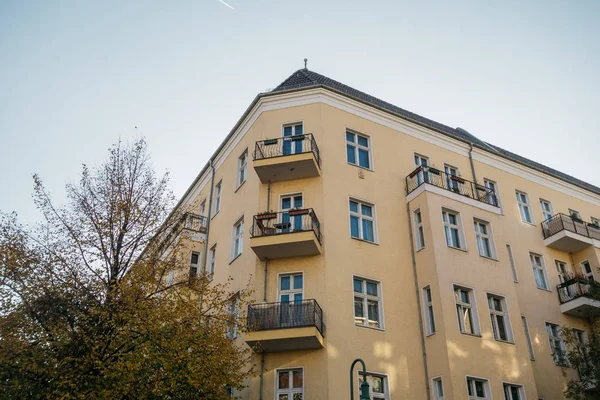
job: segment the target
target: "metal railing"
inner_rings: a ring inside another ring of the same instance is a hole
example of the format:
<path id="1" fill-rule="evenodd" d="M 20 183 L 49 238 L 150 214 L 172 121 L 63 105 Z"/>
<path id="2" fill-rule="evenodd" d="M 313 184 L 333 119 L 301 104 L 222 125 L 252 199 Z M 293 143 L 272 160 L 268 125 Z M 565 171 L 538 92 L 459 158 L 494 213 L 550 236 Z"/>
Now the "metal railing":
<path id="1" fill-rule="evenodd" d="M 573 216 L 559 213 L 541 223 L 543 234 L 545 239 L 564 230 L 579 234 L 583 236 L 598 240 L 600 240 L 600 226 L 585 222 Z"/>
<path id="2" fill-rule="evenodd" d="M 600 283 L 590 279 L 581 277 L 574 277 L 576 278 L 569 279 L 557 286 L 557 290 L 559 298 L 560 305 L 580 297 L 588 297 L 600 301 Z"/>
<path id="3" fill-rule="evenodd" d="M 159 253 L 161 252 L 173 242 L 181 232 L 181 231 L 185 229 L 191 231 L 191 232 L 204 233 L 206 232 L 206 224 L 207 220 L 205 216 L 203 216 L 189 212 L 185 212 L 180 218 L 173 226 L 167 235 L 164 239 L 160 244 L 158 248 Z"/>
<path id="4" fill-rule="evenodd" d="M 248 306 L 247 322 L 250 329 L 258 331 L 280 329 L 306 327 L 316 327 L 323 336 L 325 335 L 325 326 L 323 316 L 323 311 L 315 299 L 307 299 L 299 302 L 289 303 L 282 302 L 253 304 Z"/>
<path id="5" fill-rule="evenodd" d="M 265 159 L 304 153 L 313 152 L 318 165 L 320 165 L 320 153 L 312 133 L 307 134 L 297 135 L 271 139 L 268 139 L 256 142 L 253 154 L 254 160 Z"/>
<path id="6" fill-rule="evenodd" d="M 429 184 L 490 205 L 498 207 L 497 197 L 494 191 L 486 187 L 454 175 L 448 174 L 435 168 L 431 167 L 420 166 L 412 172 L 406 178 L 407 195 L 414 191 L 423 184 Z"/>
<path id="7" fill-rule="evenodd" d="M 306 209 L 294 209 L 282 212 L 267 212 L 253 216 L 253 222 L 250 233 L 252 237 L 259 237 L 276 235 L 308 231 L 313 231 L 316 236 L 318 241 L 321 242 L 321 238 L 320 223 L 313 209 L 309 208 Z"/>

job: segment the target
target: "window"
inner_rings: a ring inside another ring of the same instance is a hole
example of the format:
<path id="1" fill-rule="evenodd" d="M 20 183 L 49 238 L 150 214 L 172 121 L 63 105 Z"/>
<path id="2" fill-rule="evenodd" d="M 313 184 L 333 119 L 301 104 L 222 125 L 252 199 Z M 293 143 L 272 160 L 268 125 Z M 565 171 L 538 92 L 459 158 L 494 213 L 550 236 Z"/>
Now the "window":
<path id="1" fill-rule="evenodd" d="M 454 167 L 448 165 L 444 165 L 444 169 L 446 176 L 446 186 L 448 190 L 451 190 L 455 192 L 460 192 L 460 183 L 456 180 L 451 177 L 455 176 L 458 177 L 458 169 Z"/>
<path id="2" fill-rule="evenodd" d="M 370 396 L 371 400 L 389 400 L 389 390 L 387 381 L 387 377 L 383 375 L 367 373 L 366 377 L 369 384 L 370 392 Z M 360 392 L 360 386 L 364 380 L 364 375 L 360 371 L 358 386 Z"/>
<path id="3" fill-rule="evenodd" d="M 489 223 L 485 221 L 474 219 L 474 226 L 478 248 L 479 254 L 480 256 L 490 258 L 496 258 L 495 247 L 493 241 L 493 237 L 491 231 L 491 227 Z"/>
<path id="4" fill-rule="evenodd" d="M 302 123 L 294 123 L 296 124 L 285 125 L 283 128 L 283 155 L 299 154 L 303 152 L 303 145 L 305 137 L 303 131 L 303 127 Z"/>
<path id="5" fill-rule="evenodd" d="M 549 339 L 551 352 L 553 359 L 556 365 L 563 366 L 567 366 L 566 352 L 565 345 L 561 335 L 560 327 L 558 325 L 546 322 L 546 328 Z"/>
<path id="6" fill-rule="evenodd" d="M 510 244 L 506 244 L 506 246 L 510 263 L 513 276 L 514 283 L 518 283 L 518 277 L 517 273 L 516 266 L 513 255 L 512 248 Z"/>
<path id="7" fill-rule="evenodd" d="M 303 215 L 290 215 L 290 210 L 299 209 L 303 208 L 303 194 L 295 194 L 293 195 L 288 195 L 280 197 L 280 211 L 283 213 L 280 214 L 280 221 L 283 227 L 281 232 L 303 231 L 303 221 Z"/>
<path id="8" fill-rule="evenodd" d="M 555 264 L 557 269 L 559 280 L 562 283 L 568 280 L 569 280 L 569 271 L 568 267 L 566 263 L 558 260 L 555 260 Z"/>
<path id="9" fill-rule="evenodd" d="M 554 215 L 553 210 L 552 203 L 546 200 L 540 199 L 540 203 L 542 211 L 543 220 L 545 221 L 551 218 Z"/>
<path id="10" fill-rule="evenodd" d="M 279 301 L 286 304 L 293 303 L 301 303 L 303 299 L 303 273 L 295 273 L 291 274 L 280 275 L 279 280 Z"/>
<path id="11" fill-rule="evenodd" d="M 593 217 L 591 217 L 591 225 L 592 225 L 597 228 L 600 228 L 600 219 Z"/>
<path id="12" fill-rule="evenodd" d="M 516 191 L 516 196 L 521 217 L 522 221 L 528 223 L 533 224 L 533 220 L 530 208 L 528 196 L 526 193 L 522 192 Z"/>
<path id="13" fill-rule="evenodd" d="M 424 231 L 421 212 L 420 210 L 416 210 L 415 212 L 414 210 L 414 217 L 416 242 L 417 250 L 422 250 L 425 246 Z"/>
<path id="14" fill-rule="evenodd" d="M 505 400 L 524 400 L 525 398 L 524 394 L 523 393 L 523 386 L 519 385 L 504 383 L 504 392 Z"/>
<path id="15" fill-rule="evenodd" d="M 247 172 L 248 154 L 248 150 L 246 149 L 239 158 L 238 160 L 237 177 L 237 187 L 241 186 L 241 184 L 245 182 L 247 178 Z"/>
<path id="16" fill-rule="evenodd" d="M 534 276 L 537 288 L 547 290 L 549 290 L 548 282 L 544 264 L 541 256 L 530 252 L 530 258 L 532 266 Z"/>
<path id="17" fill-rule="evenodd" d="M 212 280 L 214 276 L 216 263 L 216 252 L 217 244 L 213 245 L 209 251 L 209 267 L 208 269 L 209 279 Z"/>
<path id="18" fill-rule="evenodd" d="M 442 213 L 446 240 L 447 246 L 459 249 L 464 249 L 462 234 L 462 230 L 460 224 L 460 219 L 459 214 L 448 210 L 443 210 Z"/>
<path id="19" fill-rule="evenodd" d="M 235 295 L 229 301 L 227 305 L 227 312 L 229 320 L 227 326 L 227 337 L 232 340 L 237 337 L 238 329 L 239 302 L 240 302 L 239 296 Z"/>
<path id="20" fill-rule="evenodd" d="M 383 329 L 383 323 L 381 301 L 381 286 L 379 282 L 356 277 L 353 278 L 354 301 L 354 307 L 355 325 Z"/>
<path id="21" fill-rule="evenodd" d="M 490 393 L 488 385 L 488 381 L 484 379 L 475 378 L 471 377 L 467 377 L 467 387 L 468 399 L 471 400 L 485 399 L 489 399 L 489 393 Z"/>
<path id="22" fill-rule="evenodd" d="M 433 388 L 434 400 L 443 400 L 444 398 L 444 394 L 442 378 L 438 377 L 439 378 L 435 378 L 432 380 L 433 386 L 432 384 Z"/>
<path id="23" fill-rule="evenodd" d="M 191 279 L 197 277 L 199 269 L 199 253 L 195 252 L 192 252 L 190 258 L 189 278 Z"/>
<path id="24" fill-rule="evenodd" d="M 221 202 L 222 182 L 222 180 L 215 185 L 214 192 L 214 209 L 213 216 L 217 214 L 220 210 Z"/>
<path id="25" fill-rule="evenodd" d="M 205 216 L 206 214 L 206 200 L 203 200 L 200 205 L 199 212 L 199 213 L 201 216 Z"/>
<path id="26" fill-rule="evenodd" d="M 529 330 L 527 321 L 525 316 L 521 316 L 524 331 L 528 347 L 529 355 L 530 353 L 530 358 L 532 361 L 536 359 L 535 358 L 532 344 L 530 332 Z"/>
<path id="27" fill-rule="evenodd" d="M 350 227 L 351 237 L 371 242 L 376 242 L 375 231 L 375 222 L 374 205 L 350 199 L 349 203 L 350 217 Z"/>
<path id="28" fill-rule="evenodd" d="M 513 340 L 509 317 L 507 311 L 506 301 L 504 297 L 488 294 L 488 303 L 494 337 L 496 340 L 503 341 L 512 342 Z"/>
<path id="29" fill-rule="evenodd" d="M 175 271 L 169 271 L 169 272 L 166 279 L 166 286 L 169 286 L 173 284 L 174 280 Z"/>
<path id="30" fill-rule="evenodd" d="M 235 224 L 234 223 L 232 237 L 233 235 L 232 246 L 232 260 L 237 257 L 242 253 L 243 247 L 244 220 L 242 216 Z"/>
<path id="31" fill-rule="evenodd" d="M 366 136 L 347 131 L 346 134 L 347 162 L 364 168 L 371 169 L 371 160 L 370 139 Z"/>
<path id="32" fill-rule="evenodd" d="M 299 368 L 300 369 L 277 370 L 277 381 L 276 400 L 304 400 L 303 383 L 303 370 Z"/>
<path id="33" fill-rule="evenodd" d="M 582 221 L 580 213 L 577 211 L 572 209 L 568 209 L 570 216 L 575 220 Z"/>
<path id="34" fill-rule="evenodd" d="M 472 289 L 456 286 L 454 286 L 455 298 L 459 331 L 464 334 L 479 335 L 479 328 L 475 303 L 474 294 Z"/>
<path id="35" fill-rule="evenodd" d="M 500 206 L 500 199 L 498 190 L 498 186 L 496 182 L 488 179 L 484 178 L 484 187 L 485 187 L 490 190 L 490 192 L 486 194 L 488 203 L 494 204 L 494 203 Z"/>
<path id="36" fill-rule="evenodd" d="M 426 330 L 427 335 L 431 335 L 436 331 L 434 314 L 432 296 L 430 286 L 426 286 L 423 290 L 423 301 L 425 314 Z"/>
<path id="37" fill-rule="evenodd" d="M 589 262 L 587 260 L 581 263 L 581 265 L 583 274 L 589 279 L 589 280 L 594 281 L 594 278 L 593 271 Z"/>
<path id="38" fill-rule="evenodd" d="M 415 167 L 421 167 L 424 169 L 429 166 L 429 159 L 426 157 L 415 153 L 414 155 L 414 159 Z M 418 172 L 416 176 L 417 184 L 418 185 L 422 184 L 424 182 L 429 182 L 429 173 L 427 170 L 423 170 Z"/>

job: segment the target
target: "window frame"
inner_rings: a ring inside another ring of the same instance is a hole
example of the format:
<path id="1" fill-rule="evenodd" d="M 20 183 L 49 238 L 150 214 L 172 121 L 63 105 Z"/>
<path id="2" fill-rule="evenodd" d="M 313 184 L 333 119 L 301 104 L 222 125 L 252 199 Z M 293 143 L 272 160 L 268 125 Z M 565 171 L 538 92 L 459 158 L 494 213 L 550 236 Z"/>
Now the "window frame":
<path id="1" fill-rule="evenodd" d="M 389 375 L 387 374 L 369 371 L 365 371 L 367 376 L 372 376 L 382 378 L 383 385 L 384 389 L 383 397 L 379 395 L 373 400 L 377 400 L 381 399 L 386 400 L 391 400 L 390 393 Z M 357 373 L 358 377 L 357 381 L 358 385 L 357 388 L 360 394 L 361 376 L 363 375 L 362 371 L 358 370 Z M 369 385 L 369 391 L 370 399 L 373 399 L 372 385 Z"/>
<path id="2" fill-rule="evenodd" d="M 524 386 L 520 384 L 510 382 L 502 381 L 504 399 L 506 400 L 526 400 Z M 518 389 L 519 393 L 519 398 L 515 399 L 512 397 L 512 393 L 508 393 L 510 397 L 507 397 L 506 387 L 514 387 Z"/>
<path id="3" fill-rule="evenodd" d="M 492 227 L 490 222 L 486 220 L 480 218 L 474 217 L 473 220 L 477 246 L 479 256 L 482 257 L 494 260 L 498 260 L 498 255 L 497 255 Z M 488 242 L 489 252 L 489 256 L 481 253 L 480 239 L 482 243 L 485 238 Z M 477 230 L 478 225 L 484 225 L 487 232 L 485 234 Z"/>
<path id="4" fill-rule="evenodd" d="M 546 221 L 556 214 L 554 212 L 552 202 L 548 200 L 542 199 L 544 198 L 539 198 L 540 205 L 542 214 L 542 222 Z M 548 205 L 548 210 L 546 210 L 544 204 Z"/>
<path id="5" fill-rule="evenodd" d="M 484 186 L 485 188 L 490 189 L 491 189 L 489 186 L 490 184 L 494 186 L 493 190 L 495 195 L 498 207 L 503 211 L 502 204 L 500 197 L 499 185 L 497 181 L 487 178 L 483 177 Z"/>
<path id="6" fill-rule="evenodd" d="M 414 226 L 415 232 L 415 243 L 417 252 L 425 248 L 426 244 L 425 243 L 425 238 L 423 222 L 423 215 L 419 207 L 413 213 Z"/>
<path id="7" fill-rule="evenodd" d="M 600 229 L 600 218 L 597 218 L 593 216 L 590 216 L 590 224 L 598 229 Z"/>
<path id="8" fill-rule="evenodd" d="M 239 257 L 243 252 L 244 240 L 244 215 L 236 220 L 232 227 L 232 237 L 231 246 L 230 263 Z M 240 228 L 238 234 L 237 230 L 238 226 Z M 237 242 L 239 238 L 239 244 L 238 246 Z M 237 251 L 239 246 L 239 253 Z"/>
<path id="9" fill-rule="evenodd" d="M 433 304 L 433 295 L 431 290 L 431 286 L 432 285 L 428 284 L 421 289 L 422 297 L 424 318 L 425 326 L 426 336 L 430 336 L 436 334 L 435 311 Z M 430 302 L 428 299 L 427 292 L 429 292 Z"/>
<path id="10" fill-rule="evenodd" d="M 374 244 L 379 244 L 378 240 L 377 227 L 377 213 L 375 204 L 355 197 L 349 197 L 348 200 L 349 232 L 351 240 L 352 239 Z M 368 240 L 364 239 L 363 226 L 363 219 L 373 222 L 373 241 Z M 358 218 L 358 229 L 359 237 L 352 236 L 352 218 L 353 216 Z M 370 217 L 362 214 L 362 206 L 364 205 L 372 208 L 372 216 Z M 358 203 L 358 208 L 360 212 L 351 211 L 350 206 L 350 202 Z"/>
<path id="11" fill-rule="evenodd" d="M 354 326 L 359 327 L 385 331 L 384 307 L 383 304 L 383 285 L 381 281 L 375 279 L 353 274 L 352 277 L 352 300 L 353 310 Z M 372 301 L 377 300 L 378 304 L 379 326 L 371 326 L 369 323 L 368 304 L 368 300 Z M 377 286 L 378 293 L 377 297 L 371 295 L 367 295 L 366 290 L 366 282 L 375 283 Z M 363 317 L 357 317 L 355 307 L 356 297 L 362 298 Z M 354 287 L 354 280 L 362 280 L 361 289 L 364 288 L 364 291 L 360 293 L 355 292 Z M 357 323 L 357 318 L 362 318 L 365 323 Z M 364 316 L 366 312 L 366 317 Z"/>
<path id="12" fill-rule="evenodd" d="M 206 217 L 205 212 L 206 214 L 206 199 L 203 199 L 200 204 L 199 207 L 199 214 L 204 217 Z"/>
<path id="13" fill-rule="evenodd" d="M 492 321 L 492 329 L 493 335 L 495 340 L 499 342 L 514 344 L 514 338 L 512 326 L 510 318 L 510 313 L 506 299 L 506 297 L 495 293 L 487 292 L 488 307 L 490 315 Z M 504 323 L 504 328 L 506 335 L 506 339 L 500 339 L 500 330 L 498 326 L 498 316 L 503 317 Z M 491 299 L 499 300 L 503 311 L 499 311 L 494 308 L 493 310 L 490 303 Z"/>
<path id="14" fill-rule="evenodd" d="M 432 385 L 432 395 L 433 400 L 444 400 L 444 391 L 443 380 L 442 376 L 437 376 L 431 379 Z M 442 393 L 439 393 L 437 382 L 439 382 L 442 389 Z"/>
<path id="15" fill-rule="evenodd" d="M 535 219 L 534 215 L 532 211 L 531 204 L 528 193 L 520 190 L 515 190 L 516 198 L 520 217 L 522 222 L 532 225 L 535 225 Z M 523 211 L 526 206 L 531 221 L 524 220 L 524 211 Z M 524 196 L 526 202 L 523 202 L 519 195 Z"/>
<path id="16" fill-rule="evenodd" d="M 240 304 L 241 300 L 239 291 L 234 294 L 228 299 L 227 310 L 227 315 L 232 316 L 233 322 L 233 329 L 229 325 L 227 328 L 227 333 L 226 331 L 227 337 L 231 340 L 235 340 L 238 336 L 239 329 L 238 329 L 240 309 Z"/>
<path id="17" fill-rule="evenodd" d="M 473 400 L 482 399 L 491 400 L 491 392 L 489 379 L 483 377 L 479 377 L 471 375 L 466 375 L 466 381 L 467 397 L 469 400 Z M 478 381 L 483 383 L 484 395 L 486 397 L 477 397 L 475 387 L 474 384 L 472 388 L 476 396 L 469 396 L 469 380 L 475 381 L 473 382 Z"/>
<path id="18" fill-rule="evenodd" d="M 582 220 L 581 213 L 579 211 L 569 208 L 568 209 L 569 216 L 573 217 L 573 216 L 580 220 Z"/>
<path id="19" fill-rule="evenodd" d="M 461 215 L 460 213 L 444 207 L 442 207 L 442 224 L 447 247 L 453 249 L 467 251 L 467 244 L 465 239 L 464 232 Z M 449 238 L 448 240 L 447 232 L 446 228 L 453 229 L 452 226 L 456 226 L 457 232 L 457 237 L 459 241 L 459 248 L 448 244 Z M 453 215 L 456 217 L 456 225 L 450 224 L 450 219 L 448 216 L 448 221 L 445 221 L 444 214 Z"/>
<path id="20" fill-rule="evenodd" d="M 274 399 L 277 400 L 280 394 L 286 394 L 291 397 L 287 398 L 291 399 L 294 393 L 301 393 L 303 399 L 305 398 L 304 393 L 305 384 L 305 380 L 304 367 L 299 366 L 295 367 L 277 368 L 275 369 L 274 390 Z M 289 373 L 298 370 L 302 371 L 302 387 L 301 391 L 294 391 L 293 384 L 293 373 L 290 375 L 291 379 L 290 380 L 292 388 L 288 388 L 286 393 L 285 389 L 278 389 L 279 379 L 279 372 L 287 371 Z"/>
<path id="21" fill-rule="evenodd" d="M 245 183 L 248 177 L 248 148 L 246 148 L 238 158 L 237 160 L 236 187 L 236 191 Z M 244 162 L 245 159 L 245 164 Z"/>
<path id="22" fill-rule="evenodd" d="M 552 292 L 550 283 L 547 272 L 547 268 L 543 257 L 541 254 L 535 253 L 530 251 L 529 253 L 531 266 L 535 283 L 537 289 L 548 291 Z M 543 275 L 546 287 L 539 287 L 535 271 L 535 269 L 541 270 Z M 536 256 L 540 259 L 540 265 L 533 264 Z"/>
<path id="23" fill-rule="evenodd" d="M 562 333 L 561 326 L 555 322 L 545 321 L 545 327 L 548 338 L 550 349 L 550 354 L 556 366 L 564 367 L 568 367 L 567 352 L 565 343 L 561 333 Z M 563 359 L 557 359 L 556 348 L 556 343 L 559 342 L 560 350 L 562 354 Z M 552 328 L 557 328 L 557 335 L 555 336 Z M 552 333 L 551 337 L 548 327 Z"/>
<path id="24" fill-rule="evenodd" d="M 475 290 L 472 288 L 461 284 L 453 283 L 453 293 L 457 322 L 459 333 L 470 336 L 481 337 L 481 328 L 476 299 Z M 465 330 L 463 331 L 462 327 L 464 323 L 464 317 L 462 318 L 463 322 L 459 319 L 458 308 L 459 306 L 462 308 L 467 308 L 471 310 L 470 314 L 471 318 L 472 332 L 470 333 Z M 457 293 L 458 290 L 466 291 L 469 297 L 469 303 L 462 302 L 462 297 L 459 305 Z"/>
<path id="25" fill-rule="evenodd" d="M 595 281 L 594 272 L 593 274 L 593 269 L 589 260 L 590 259 L 585 259 L 580 262 L 580 269 L 581 271 L 587 278 Z M 585 268 L 584 264 L 587 264 L 589 266 L 590 270 L 590 272 L 588 273 Z"/>
<path id="26" fill-rule="evenodd" d="M 372 150 L 373 149 L 372 136 L 362 133 L 350 128 L 346 128 L 344 132 L 344 140 L 346 152 L 346 158 L 347 164 L 358 167 L 365 170 L 374 171 L 374 166 Z M 360 166 L 359 149 L 366 150 L 368 155 L 369 167 Z M 354 147 L 354 156 L 357 163 L 352 163 L 348 158 L 348 147 L 349 145 Z M 358 143 L 358 136 L 359 136 L 367 140 L 367 147 L 363 146 Z M 355 135 L 356 141 L 354 142 L 349 142 L 347 136 L 349 134 Z"/>
<path id="27" fill-rule="evenodd" d="M 535 355 L 533 345 L 533 343 L 531 339 L 531 335 L 526 316 L 522 315 L 521 314 L 521 318 L 526 339 L 528 347 L 530 358 L 531 361 L 535 361 Z"/>
<path id="28" fill-rule="evenodd" d="M 215 217 L 219 212 L 221 208 L 222 189 L 222 185 L 223 181 L 221 178 L 215 185 L 214 187 L 213 202 L 215 206 L 211 217 Z"/>
<path id="29" fill-rule="evenodd" d="M 207 276 L 208 274 L 208 278 L 211 282 L 214 278 L 214 276 L 216 265 L 216 255 L 217 243 L 216 243 L 209 249 L 208 258 L 208 262 L 209 270 Z"/>
<path id="30" fill-rule="evenodd" d="M 300 292 L 302 297 L 302 301 L 305 300 L 305 295 L 304 291 L 306 286 L 304 271 L 300 270 L 301 271 L 281 272 L 277 273 L 277 302 L 281 302 L 281 294 L 294 294 L 299 292 L 296 288 L 292 289 L 293 276 L 302 276 L 302 289 Z M 290 281 L 291 285 L 289 290 L 283 290 L 281 287 L 281 277 L 286 276 L 291 277 Z M 290 301 L 291 304 L 294 301 Z"/>

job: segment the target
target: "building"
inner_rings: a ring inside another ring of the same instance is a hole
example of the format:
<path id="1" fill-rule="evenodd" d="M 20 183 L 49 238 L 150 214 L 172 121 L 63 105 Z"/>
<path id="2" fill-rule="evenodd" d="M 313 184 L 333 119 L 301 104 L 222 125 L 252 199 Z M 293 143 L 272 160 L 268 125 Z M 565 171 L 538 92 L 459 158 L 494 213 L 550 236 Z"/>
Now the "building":
<path id="1" fill-rule="evenodd" d="M 231 278 L 240 289 L 249 283 L 255 291 L 255 304 L 248 307 L 248 321 L 256 330 L 235 339 L 257 347 L 256 364 L 260 373 L 239 396 L 246 399 L 349 399 L 349 364 L 359 356 L 366 362 L 373 399 L 561 399 L 567 380 L 576 374 L 564 364 L 560 325 L 581 329 L 583 339 L 591 318 L 600 314 L 600 301 L 592 299 L 586 278 L 600 280 L 600 188 L 482 141 L 460 128 L 451 128 L 402 109 L 309 70 L 301 68 L 273 90 L 257 96 L 177 205 L 206 231 L 206 245 L 189 248 L 192 266 L 214 275 L 215 283 Z M 354 370 L 356 397 L 360 373 Z"/>

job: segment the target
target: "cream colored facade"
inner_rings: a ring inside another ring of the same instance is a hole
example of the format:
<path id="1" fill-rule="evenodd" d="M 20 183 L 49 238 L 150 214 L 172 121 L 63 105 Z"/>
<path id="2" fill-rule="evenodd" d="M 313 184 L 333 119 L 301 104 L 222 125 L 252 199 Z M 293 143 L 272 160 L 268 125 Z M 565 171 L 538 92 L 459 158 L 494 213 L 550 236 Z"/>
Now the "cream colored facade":
<path id="1" fill-rule="evenodd" d="M 224 282 L 232 276 L 234 287 L 254 289 L 254 303 L 279 302 L 281 274 L 302 273 L 302 298 L 318 301 L 326 328 L 321 332 L 313 326 L 258 330 L 238 338 L 240 345 L 262 343 L 271 350 L 256 354 L 257 375 L 245 391 L 234 393 L 244 399 L 349 399 L 349 366 L 358 356 L 365 361 L 368 371 L 385 377 L 385 399 L 437 399 L 431 380 L 441 377 L 445 400 L 467 399 L 467 377 L 486 380 L 486 399 L 505 399 L 504 383 L 518 385 L 522 399 L 563 399 L 562 391 L 574 370 L 557 366 L 552 358 L 546 322 L 588 330 L 588 320 L 562 312 L 556 287 L 560 282 L 555 260 L 564 261 L 571 270 L 580 268 L 581 261 L 588 260 L 598 280 L 600 241 L 594 240 L 582 250 L 570 253 L 550 247 L 542 235 L 540 198 L 551 202 L 554 214 L 576 209 L 585 221 L 600 216 L 600 195 L 478 147 L 472 148 L 474 179 L 469 156 L 470 144 L 322 86 L 260 94 L 177 206 L 198 214 L 201 202 L 212 205 L 206 249 L 216 248 L 214 282 Z M 428 157 L 430 165 L 443 172 L 445 163 L 456 168 L 462 179 L 483 185 L 484 179 L 496 182 L 500 207 L 425 182 L 407 195 L 407 178 L 415 169 L 414 154 Z M 302 195 L 302 208 L 312 208 L 318 220 L 321 237 L 310 231 L 278 235 L 277 228 L 269 228 L 270 236 L 252 237 L 254 216 L 267 210 L 281 211 L 281 198 L 287 195 Z M 252 158 L 258 141 L 280 139 L 287 124 L 302 125 L 303 133 L 312 133 L 319 155 Z M 378 283 L 380 329 L 355 325 L 353 276 Z M 350 198 L 370 204 L 374 211 L 374 242 L 352 238 L 349 207 Z M 478 321 L 475 336 L 459 332 L 454 285 L 471 290 L 473 313 Z M 346 132 L 363 135 L 369 142 L 370 168 L 362 168 L 347 162 Z M 494 340 L 487 295 L 502 296 L 505 318 L 510 324 L 509 341 Z M 277 371 L 296 368 L 303 371 L 302 397 L 282 391 L 277 398 Z M 458 213 L 463 250 L 447 246 L 441 211 Z M 488 222 L 495 254 L 488 258 L 479 255 L 473 219 Z M 529 253 L 542 256 L 548 290 L 538 289 Z M 522 222 L 515 190 L 527 193 L 533 223 Z M 430 287 L 436 332 L 427 335 L 427 309 L 422 288 Z M 418 252 L 414 211 L 420 210 L 425 245 Z M 244 222 L 241 254 L 234 257 L 235 223 Z M 247 151 L 246 181 L 238 185 L 240 158 Z M 211 203 L 211 183 L 221 185 L 219 210 L 215 213 L 215 189 Z M 521 316 L 526 317 L 535 360 L 531 359 Z M 313 174 L 307 178 L 286 180 L 286 173 Z M 507 244 L 511 246 L 518 283 L 514 279 Z M 260 177 L 277 177 L 272 183 L 262 182 Z M 301 349 L 287 350 L 295 342 Z"/>

